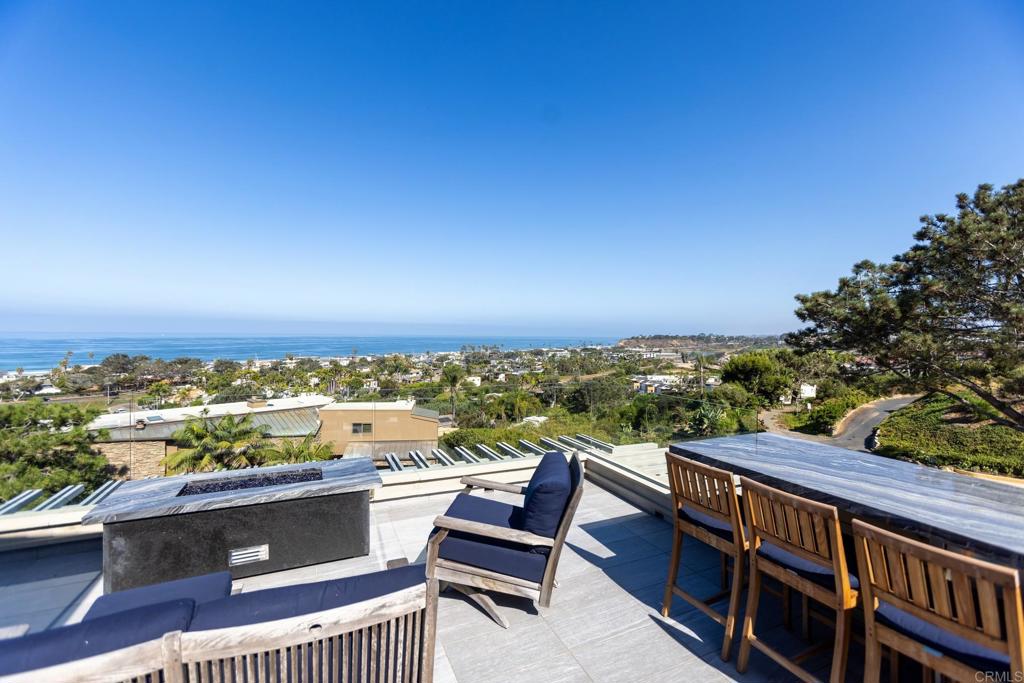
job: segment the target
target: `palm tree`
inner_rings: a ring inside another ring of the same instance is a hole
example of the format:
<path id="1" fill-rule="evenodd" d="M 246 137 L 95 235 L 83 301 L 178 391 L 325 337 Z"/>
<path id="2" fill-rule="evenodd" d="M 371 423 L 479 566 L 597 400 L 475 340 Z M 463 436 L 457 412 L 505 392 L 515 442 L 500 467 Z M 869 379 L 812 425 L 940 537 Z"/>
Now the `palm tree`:
<path id="1" fill-rule="evenodd" d="M 465 375 L 463 369 L 459 366 L 455 364 L 446 364 L 442 370 L 442 377 L 444 383 L 450 391 L 451 407 L 451 413 L 454 421 L 456 408 L 457 394 L 459 384 Z"/>
<path id="2" fill-rule="evenodd" d="M 185 426 L 174 433 L 173 438 L 181 450 L 167 456 L 163 461 L 171 473 L 207 471 L 223 468 L 230 469 L 264 464 L 267 459 L 266 429 L 262 426 L 253 424 L 251 414 L 237 420 L 233 415 L 227 415 L 216 421 L 204 417 L 187 421 Z"/>
<path id="3" fill-rule="evenodd" d="M 328 460 L 334 457 L 332 442 L 319 442 L 314 434 L 309 434 L 300 441 L 284 440 L 267 450 L 267 461 L 273 463 L 292 463 Z"/>

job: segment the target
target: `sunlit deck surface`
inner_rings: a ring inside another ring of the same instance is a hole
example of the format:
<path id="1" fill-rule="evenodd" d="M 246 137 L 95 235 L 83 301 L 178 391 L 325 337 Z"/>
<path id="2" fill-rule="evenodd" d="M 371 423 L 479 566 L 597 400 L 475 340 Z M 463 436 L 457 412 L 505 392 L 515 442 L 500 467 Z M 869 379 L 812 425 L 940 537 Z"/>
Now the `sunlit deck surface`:
<path id="1" fill-rule="evenodd" d="M 512 627 L 505 631 L 454 590 L 441 594 L 435 681 L 469 683 L 529 681 L 790 681 L 791 677 L 755 650 L 747 674 L 737 674 L 733 661 L 719 660 L 722 628 L 678 598 L 668 619 L 659 615 L 672 532 L 669 523 L 646 514 L 589 481 L 562 557 L 551 608 L 536 608 L 526 599 L 494 595 Z M 35 630 L 77 619 L 97 593 L 101 559 L 99 541 L 89 541 L 0 554 L 0 628 L 23 623 Z M 387 561 L 402 558 L 421 563 L 433 518 L 444 511 L 455 494 L 441 494 L 371 504 L 371 554 L 367 557 L 301 568 L 236 581 L 235 590 L 247 591 L 358 574 L 384 568 Z M 700 595 L 719 591 L 720 564 L 717 553 L 690 538 L 683 546 L 682 584 Z M 799 635 L 799 609 L 794 608 L 795 632 L 783 629 L 780 605 L 767 595 L 759 614 L 759 635 L 791 654 L 808 648 Z M 861 679 L 863 648 L 853 643 L 847 680 Z M 827 647 L 807 664 L 819 676 L 827 672 L 832 647 Z M 815 623 L 814 638 L 831 642 L 829 628 Z M 487 494 L 514 502 L 512 495 Z"/>

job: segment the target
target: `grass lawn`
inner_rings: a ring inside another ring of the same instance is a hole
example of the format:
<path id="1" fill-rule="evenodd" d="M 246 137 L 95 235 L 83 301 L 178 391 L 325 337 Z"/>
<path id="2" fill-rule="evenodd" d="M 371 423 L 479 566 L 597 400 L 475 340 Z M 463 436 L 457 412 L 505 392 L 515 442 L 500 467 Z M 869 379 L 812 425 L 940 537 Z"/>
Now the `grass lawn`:
<path id="1" fill-rule="evenodd" d="M 948 396 L 933 394 L 894 413 L 881 424 L 879 432 L 880 445 L 876 453 L 936 466 L 948 466 L 1020 477 L 1024 477 L 1024 434 L 1013 429 L 969 416 Z"/>

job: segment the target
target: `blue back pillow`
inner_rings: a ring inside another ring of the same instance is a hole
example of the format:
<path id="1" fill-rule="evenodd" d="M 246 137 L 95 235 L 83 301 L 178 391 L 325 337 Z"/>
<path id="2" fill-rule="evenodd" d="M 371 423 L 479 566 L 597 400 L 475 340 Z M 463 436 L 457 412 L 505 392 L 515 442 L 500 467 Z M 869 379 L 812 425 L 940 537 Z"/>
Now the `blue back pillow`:
<path id="1" fill-rule="evenodd" d="M 160 638 L 166 633 L 186 629 L 191 620 L 195 602 L 189 599 L 179 599 L 173 601 L 140 607 L 74 624 L 42 631 L 21 637 L 0 641 L 0 676 L 44 668 L 106 653 Z"/>
<path id="2" fill-rule="evenodd" d="M 549 538 L 554 538 L 569 498 L 571 487 L 569 467 L 564 454 L 557 452 L 548 452 L 543 457 L 527 486 L 523 506 L 523 529 L 532 533 Z"/>

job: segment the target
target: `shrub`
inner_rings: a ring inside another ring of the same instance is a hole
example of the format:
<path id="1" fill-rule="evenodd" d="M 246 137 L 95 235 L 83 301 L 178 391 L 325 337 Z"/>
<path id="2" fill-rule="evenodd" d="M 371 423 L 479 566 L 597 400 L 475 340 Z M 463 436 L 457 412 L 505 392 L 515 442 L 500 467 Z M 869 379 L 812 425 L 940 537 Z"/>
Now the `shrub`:
<path id="1" fill-rule="evenodd" d="M 811 410 L 807 417 L 805 425 L 808 430 L 817 433 L 831 435 L 839 421 L 851 410 L 871 400 L 870 396 L 860 390 L 851 390 L 838 397 L 827 399 Z"/>

